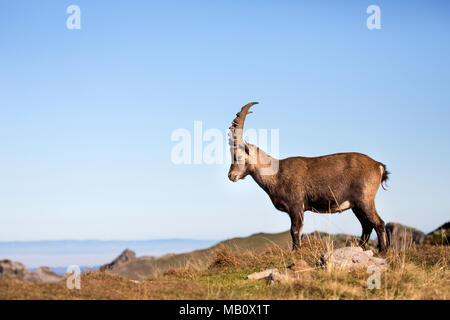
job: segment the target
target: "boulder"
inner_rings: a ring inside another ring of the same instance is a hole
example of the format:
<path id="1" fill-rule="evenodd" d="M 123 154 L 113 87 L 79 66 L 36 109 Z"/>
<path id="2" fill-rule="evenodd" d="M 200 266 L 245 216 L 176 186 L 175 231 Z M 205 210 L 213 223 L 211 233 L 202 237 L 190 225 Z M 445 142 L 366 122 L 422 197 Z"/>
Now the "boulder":
<path id="1" fill-rule="evenodd" d="M 294 272 L 287 269 L 282 272 L 281 272 L 277 269 L 268 269 L 263 271 L 254 273 L 247 276 L 245 280 L 265 280 L 272 284 L 275 282 L 289 282 L 295 279 L 296 278 Z"/>
<path id="2" fill-rule="evenodd" d="M 424 242 L 425 244 L 440 245 L 449 245 L 450 239 L 450 222 L 447 222 L 440 227 L 426 235 Z"/>
<path id="3" fill-rule="evenodd" d="M 288 270 L 285 270 L 285 271 L 281 273 L 279 272 L 275 272 L 271 273 L 269 277 L 267 279 L 270 284 L 272 284 L 276 282 L 287 283 L 291 282 L 299 278 L 296 275 Z"/>
<path id="4" fill-rule="evenodd" d="M 1 260 L 0 263 L 0 279 L 5 280 L 15 279 L 16 280 L 29 280 L 33 278 L 32 273 L 32 272 L 27 269 L 24 265 L 19 262 L 15 262 L 10 260 Z"/>
<path id="5" fill-rule="evenodd" d="M 391 247 L 398 250 L 402 249 L 406 249 L 410 247 L 415 244 L 422 244 L 425 238 L 425 234 L 419 230 L 397 223 L 388 223 L 385 228 L 389 242 Z"/>
<path id="6" fill-rule="evenodd" d="M 2 260 L 0 263 L 0 279 L 7 280 L 15 280 L 35 282 L 54 283 L 62 280 L 62 277 L 56 274 L 48 267 L 41 267 L 36 270 L 32 272 L 26 268 L 23 264 L 9 260 Z"/>
<path id="7" fill-rule="evenodd" d="M 112 270 L 132 260 L 136 259 L 136 256 L 135 252 L 129 249 L 125 249 L 119 256 L 110 263 L 104 265 L 99 268 L 100 271 Z"/>
<path id="8" fill-rule="evenodd" d="M 388 269 L 388 265 L 385 259 L 373 257 L 373 252 L 369 250 L 365 251 L 360 247 L 344 247 L 328 252 L 323 256 L 322 260 L 328 269 L 339 270 L 355 270 L 366 269 L 370 266 L 374 265 L 379 267 L 383 271 Z"/>
<path id="9" fill-rule="evenodd" d="M 284 283 L 293 281 L 300 278 L 305 273 L 315 269 L 311 267 L 303 260 L 299 260 L 280 272 L 278 269 L 269 269 L 259 272 L 251 274 L 246 277 L 247 280 L 266 280 L 272 284 L 275 282 L 280 282 Z"/>
<path id="10" fill-rule="evenodd" d="M 274 273 L 279 273 L 278 269 L 268 269 L 263 271 L 254 273 L 251 274 L 246 277 L 246 280 L 267 280 L 273 272 Z"/>
<path id="11" fill-rule="evenodd" d="M 61 281 L 62 277 L 53 272 L 49 267 L 43 266 L 45 267 L 40 267 L 33 272 L 38 279 L 39 282 L 51 283 L 55 283 Z"/>
<path id="12" fill-rule="evenodd" d="M 292 265 L 288 266 L 288 270 L 289 270 L 297 274 L 307 272 L 314 270 L 314 268 L 310 267 L 308 263 L 306 261 L 302 260 L 295 261 Z"/>

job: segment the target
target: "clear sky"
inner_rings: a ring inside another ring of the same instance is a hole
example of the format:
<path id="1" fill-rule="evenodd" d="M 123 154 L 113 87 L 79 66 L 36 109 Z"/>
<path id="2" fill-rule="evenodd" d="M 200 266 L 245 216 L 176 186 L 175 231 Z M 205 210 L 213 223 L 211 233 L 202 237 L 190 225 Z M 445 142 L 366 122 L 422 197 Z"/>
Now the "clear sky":
<path id="1" fill-rule="evenodd" d="M 194 120 L 202 120 L 204 129 L 213 128 L 225 131 L 241 106 L 251 101 L 260 101 L 247 121 L 247 128 L 280 129 L 280 157 L 301 155 L 311 156 L 350 151 L 362 152 L 387 165 L 392 173 L 388 192 L 380 190 L 377 197 L 378 212 L 384 220 L 400 222 L 428 232 L 450 219 L 450 127 L 450 2 L 446 1 L 159 1 L 0 1 L 0 241 L 59 239 L 143 239 L 176 238 L 221 239 L 261 232 L 279 232 L 289 229 L 289 216 L 275 210 L 266 194 L 250 179 L 233 184 L 227 179 L 228 165 L 176 165 L 171 162 L 172 132 L 180 127 L 193 131 Z M 360 225 L 350 210 L 341 215 L 322 215 L 307 213 L 304 232 L 316 230 L 360 234 Z M 71 3 L 81 7 L 81 30 L 68 30 L 66 9 Z M 381 7 L 381 30 L 368 30 L 366 9 L 371 3 Z"/>

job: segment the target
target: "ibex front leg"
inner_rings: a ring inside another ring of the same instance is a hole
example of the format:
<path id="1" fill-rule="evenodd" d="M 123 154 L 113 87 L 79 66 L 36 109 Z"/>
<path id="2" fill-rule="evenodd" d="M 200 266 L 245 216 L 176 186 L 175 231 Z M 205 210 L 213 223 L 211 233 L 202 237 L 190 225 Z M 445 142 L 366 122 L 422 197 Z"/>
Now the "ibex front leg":
<path id="1" fill-rule="evenodd" d="M 303 210 L 297 208 L 289 212 L 289 214 L 291 221 L 291 230 L 292 244 L 293 242 L 292 249 L 294 250 L 298 249 L 300 246 L 301 232 L 303 228 L 303 221 L 304 215 Z"/>

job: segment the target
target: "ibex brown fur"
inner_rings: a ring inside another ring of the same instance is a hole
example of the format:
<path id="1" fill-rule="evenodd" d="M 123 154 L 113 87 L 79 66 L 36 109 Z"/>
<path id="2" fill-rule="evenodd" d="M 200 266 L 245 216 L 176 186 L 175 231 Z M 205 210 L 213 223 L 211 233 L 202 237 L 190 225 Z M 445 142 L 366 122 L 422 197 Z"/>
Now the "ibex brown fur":
<path id="1" fill-rule="evenodd" d="M 230 129 L 230 146 L 233 160 L 228 175 L 230 180 L 235 182 L 250 175 L 256 182 L 269 196 L 276 209 L 288 213 L 291 220 L 291 233 L 294 249 L 299 248 L 305 210 L 320 213 L 334 213 L 352 209 L 362 226 L 361 246 L 365 246 L 374 228 L 377 234 L 379 251 L 385 252 L 387 248 L 387 242 L 384 222 L 377 213 L 375 206 L 375 197 L 378 189 L 388 178 L 388 172 L 385 165 L 359 153 L 340 153 L 317 157 L 295 157 L 279 160 L 271 157 L 257 147 L 243 140 L 243 131 L 245 119 L 251 106 L 258 102 L 252 102 L 243 107 L 234 120 Z"/>

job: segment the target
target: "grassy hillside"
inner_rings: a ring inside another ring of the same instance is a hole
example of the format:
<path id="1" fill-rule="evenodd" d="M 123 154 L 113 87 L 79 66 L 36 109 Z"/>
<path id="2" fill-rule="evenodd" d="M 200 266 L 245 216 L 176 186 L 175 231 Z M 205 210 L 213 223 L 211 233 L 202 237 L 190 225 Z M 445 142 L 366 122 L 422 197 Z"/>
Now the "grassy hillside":
<path id="1" fill-rule="evenodd" d="M 323 238 L 314 238 L 304 241 L 302 248 L 296 252 L 275 246 L 258 252 L 237 252 L 223 247 L 216 250 L 196 252 L 210 262 L 203 268 L 196 268 L 189 264 L 155 273 L 139 282 L 131 280 L 109 272 L 92 272 L 81 276 L 81 290 L 67 290 L 65 283 L 51 284 L 36 284 L 11 280 L 0 281 L 0 299 L 449 299 L 450 286 L 449 247 L 425 245 L 414 246 L 406 250 L 398 251 L 390 250 L 386 257 L 391 266 L 390 270 L 381 275 L 381 290 L 367 290 L 366 282 L 369 275 L 364 270 L 356 272 L 330 271 L 322 267 L 320 258 L 333 244 Z M 279 283 L 271 284 L 265 281 L 245 280 L 246 275 L 269 268 L 283 268 L 299 259 L 303 259 L 315 269 L 302 275 L 300 279 L 287 283 Z"/>
<path id="2" fill-rule="evenodd" d="M 171 255 L 167 255 L 157 259 L 150 257 L 142 257 L 132 261 L 113 270 L 112 273 L 135 280 L 142 280 L 152 275 L 160 273 L 171 268 L 189 267 L 193 269 L 201 269 L 206 267 L 211 264 L 216 253 L 222 249 L 226 249 L 233 253 L 251 252 L 256 254 L 274 248 L 286 250 L 290 248 L 291 244 L 291 237 L 289 232 L 284 232 L 273 234 L 261 233 L 252 235 L 244 238 L 235 238 L 221 242 L 213 247 L 207 249 L 195 251 L 183 254 Z M 331 246 L 338 247 L 357 242 L 357 238 L 355 237 L 343 234 L 331 235 L 324 233 L 317 232 L 303 236 L 302 240 L 306 240 L 312 237 L 323 239 L 329 242 Z"/>

